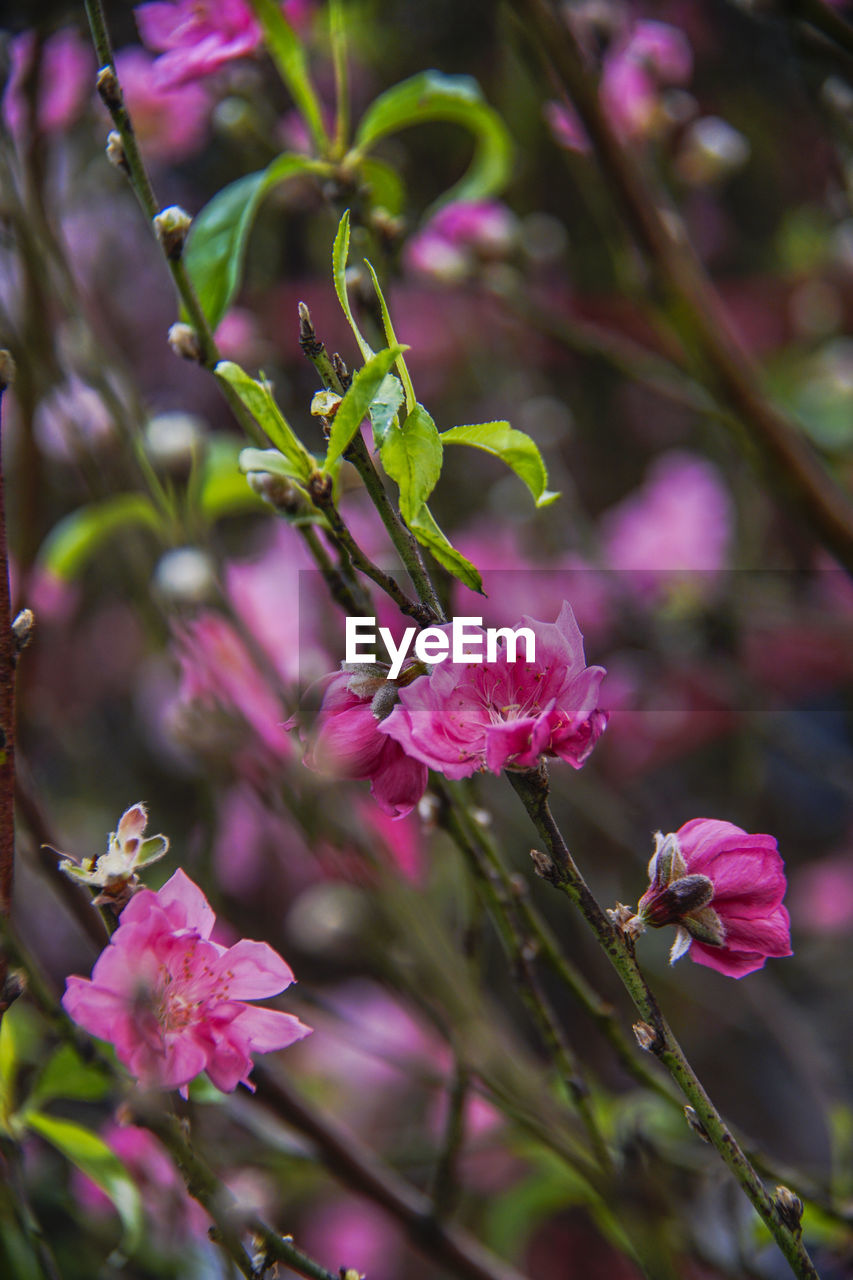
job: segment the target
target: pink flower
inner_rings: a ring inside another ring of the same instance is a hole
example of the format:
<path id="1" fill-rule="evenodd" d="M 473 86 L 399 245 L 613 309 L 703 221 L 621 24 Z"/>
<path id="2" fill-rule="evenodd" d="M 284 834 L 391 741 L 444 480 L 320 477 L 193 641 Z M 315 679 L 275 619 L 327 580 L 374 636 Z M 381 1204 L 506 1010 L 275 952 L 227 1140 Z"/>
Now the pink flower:
<path id="1" fill-rule="evenodd" d="M 556 756 L 580 769 L 606 725 L 607 715 L 596 706 L 604 668 L 585 666 L 583 640 L 570 606 L 564 601 L 556 623 L 548 624 L 524 617 L 519 625 L 529 627 L 535 635 L 535 662 L 521 661 L 524 645 L 519 645 L 518 662 L 509 662 L 506 647 L 494 662 L 465 664 L 446 661 L 434 667 L 428 679 L 423 678 L 400 690 L 399 703 L 379 726 L 380 732 L 396 741 L 408 755 L 456 780 L 485 768 L 497 773 L 506 768 L 521 769 L 534 768 L 543 756 Z"/>
<path id="2" fill-rule="evenodd" d="M 775 837 L 764 834 L 748 834 L 730 822 L 700 818 L 685 823 L 677 833 L 656 837 L 657 848 L 649 866 L 651 885 L 639 902 L 634 931 L 640 932 L 643 926 L 679 925 L 671 956 L 672 963 L 690 949 L 691 957 L 698 963 L 737 979 L 764 966 L 766 958 L 792 955 L 790 940 L 790 918 L 782 902 L 787 884 Z"/>
<path id="3" fill-rule="evenodd" d="M 654 463 L 642 487 L 606 513 L 600 522 L 606 565 L 626 573 L 628 585 L 640 595 L 655 598 L 672 587 L 688 587 L 704 596 L 726 565 L 733 529 L 732 502 L 718 469 L 690 453 L 675 451 L 660 456 Z"/>
<path id="4" fill-rule="evenodd" d="M 113 1043 L 120 1060 L 143 1085 L 185 1091 L 188 1083 L 204 1070 L 218 1089 L 231 1092 L 240 1083 L 248 1085 L 253 1054 L 283 1049 L 311 1032 L 294 1015 L 251 1005 L 245 1001 L 274 996 L 293 983 L 293 973 L 281 957 L 268 944 L 243 939 L 228 949 L 209 940 L 216 918 L 201 890 L 179 869 L 157 893 L 145 889 L 136 894 L 121 914 L 119 925 L 94 967 L 91 979 L 69 976 L 62 1004 L 69 1016 L 91 1034 Z"/>
<path id="5" fill-rule="evenodd" d="M 391 817 L 403 817 L 415 808 L 427 785 L 427 768 L 380 730 L 386 722 L 379 720 L 373 709 L 375 689 L 371 687 L 362 694 L 359 690 L 359 678 L 347 671 L 342 671 L 329 678 L 320 712 L 318 733 L 306 758 L 308 766 L 340 777 L 357 780 L 371 779 L 371 793 L 382 810 Z"/>
<path id="6" fill-rule="evenodd" d="M 608 49 L 603 62 L 599 93 L 602 108 L 613 129 L 624 143 L 647 138 L 656 132 L 660 116 L 660 91 L 662 87 L 686 84 L 691 77 L 693 62 L 692 51 L 686 37 L 678 28 L 662 22 L 640 20 Z M 573 109 L 557 102 L 549 102 L 545 108 L 545 117 L 557 142 L 566 149 L 587 155 L 591 149 L 588 135 Z"/>
<path id="7" fill-rule="evenodd" d="M 144 153 L 150 160 L 165 163 L 173 163 L 185 159 L 199 150 L 207 133 L 212 106 L 208 92 L 198 84 L 163 85 L 156 72 L 157 61 L 140 47 L 129 47 L 116 54 L 116 67 L 137 137 Z"/>
<path id="8" fill-rule="evenodd" d="M 516 218 L 507 207 L 495 201 L 460 201 L 447 204 L 406 244 L 406 264 L 417 273 L 439 279 L 447 283 L 454 283 L 472 274 L 480 261 L 503 257 L 511 250 L 517 233 Z"/>
<path id="9" fill-rule="evenodd" d="M 257 757 L 276 762 L 291 755 L 291 747 L 287 732 L 291 726 L 275 688 L 259 671 L 244 642 L 226 619 L 211 611 L 205 611 L 185 624 L 175 628 L 181 672 L 178 710 L 191 711 L 195 706 L 208 707 L 242 719 L 252 732 L 253 740 L 248 746 L 247 765 Z"/>
<path id="10" fill-rule="evenodd" d="M 47 39 L 41 51 L 38 73 L 36 122 L 38 130 L 44 134 L 58 133 L 70 127 L 80 114 L 93 85 L 94 61 L 91 49 L 74 28 L 63 28 Z M 13 40 L 10 49 L 11 67 L 3 98 L 3 114 L 10 131 L 17 136 L 26 125 L 28 112 L 24 89 L 36 52 L 36 33 L 29 29 Z"/>
<path id="11" fill-rule="evenodd" d="M 252 54 L 262 40 L 261 26 L 247 0 L 154 0 L 135 8 L 136 20 L 143 42 L 152 50 L 161 54 L 155 65 L 161 85 L 181 85 L 213 73 L 229 62 Z M 286 15 L 298 23 L 304 20 L 306 12 L 305 0 L 293 0 L 282 6 Z"/>

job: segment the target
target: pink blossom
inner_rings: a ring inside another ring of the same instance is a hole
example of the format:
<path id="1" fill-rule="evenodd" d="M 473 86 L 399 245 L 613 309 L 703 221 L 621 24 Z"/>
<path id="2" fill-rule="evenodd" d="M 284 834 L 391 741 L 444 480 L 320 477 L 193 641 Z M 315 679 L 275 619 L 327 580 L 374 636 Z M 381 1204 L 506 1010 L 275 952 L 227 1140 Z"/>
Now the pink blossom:
<path id="1" fill-rule="evenodd" d="M 726 565 L 733 529 L 732 503 L 719 471 L 711 464 L 686 452 L 672 451 L 657 458 L 641 488 L 606 513 L 600 522 L 604 556 L 609 568 L 626 572 L 628 585 L 638 593 L 655 599 L 668 589 L 688 586 L 704 597 Z"/>
<path id="2" fill-rule="evenodd" d="M 184 625 L 175 628 L 181 672 L 179 705 L 189 710 L 196 706 L 211 708 L 242 719 L 253 732 L 256 747 L 264 749 L 275 760 L 288 757 L 291 750 L 287 730 L 291 727 L 276 689 L 262 675 L 243 641 L 228 621 L 212 611 L 204 611 Z"/>
<path id="3" fill-rule="evenodd" d="M 801 927 L 820 934 L 847 934 L 853 922 L 853 859 L 849 853 L 821 859 L 802 869 L 796 877 L 793 887 L 794 895 L 792 906 L 795 920 Z"/>
<path id="4" fill-rule="evenodd" d="M 638 21 L 628 35 L 608 51 L 604 61 L 600 90 L 602 105 L 613 126 L 624 140 L 647 136 L 652 132 L 658 107 L 660 86 L 686 84 L 692 72 L 692 51 L 684 34 L 675 27 L 656 21 Z"/>
<path id="5" fill-rule="evenodd" d="M 211 111 L 211 100 L 206 90 L 197 84 L 163 85 L 157 76 L 155 59 L 143 49 L 133 46 L 120 51 L 116 56 L 116 67 L 138 139 L 146 156 L 153 161 L 172 163 L 185 159 L 199 150 L 207 133 Z"/>
<path id="6" fill-rule="evenodd" d="M 506 647 L 495 661 L 469 664 L 446 661 L 434 667 L 429 675 L 400 690 L 399 702 L 378 729 L 399 744 L 407 754 L 451 778 L 464 778 L 479 770 L 527 769 L 535 767 L 543 756 L 556 756 L 580 769 L 606 725 L 607 717 L 597 706 L 603 668 L 585 666 L 583 640 L 570 606 L 565 601 L 554 625 L 523 617 L 519 625 L 529 627 L 535 635 L 535 662 L 521 661 L 525 646 L 519 645 L 518 662 L 509 662 Z"/>
<path id="7" fill-rule="evenodd" d="M 685 823 L 676 834 L 658 835 L 656 851 L 648 869 L 652 883 L 638 904 L 637 921 L 657 927 L 672 923 L 679 926 L 671 957 L 673 962 L 689 949 L 692 958 L 698 963 L 735 978 L 763 968 L 766 958 L 791 955 L 790 918 L 782 902 L 788 884 L 775 838 L 765 834 L 749 834 L 730 822 L 700 818 Z"/>
<path id="8" fill-rule="evenodd" d="M 248 1086 L 253 1054 L 281 1049 L 306 1036 L 311 1030 L 292 1015 L 245 1002 L 278 994 L 295 980 L 285 961 L 268 944 L 243 939 L 228 949 L 210 940 L 216 918 L 201 890 L 179 869 L 157 893 L 145 889 L 136 894 L 121 914 L 119 925 L 94 967 L 91 979 L 69 976 L 62 1004 L 69 1016 L 91 1034 L 113 1043 L 120 1060 L 143 1085 L 186 1091 L 187 1084 L 204 1070 L 219 1089 L 230 1092 L 241 1082 Z"/>
<path id="9" fill-rule="evenodd" d="M 39 131 L 44 134 L 58 133 L 70 127 L 81 113 L 93 83 L 94 59 L 90 46 L 74 28 L 63 28 L 48 38 L 41 49 L 38 73 L 36 122 Z M 2 102 L 3 113 L 7 126 L 13 134 L 19 134 L 27 122 L 28 109 L 24 87 L 30 73 L 37 48 L 36 31 L 29 30 L 12 40 L 10 52 L 11 67 Z"/>
<path id="10" fill-rule="evenodd" d="M 689 41 L 679 29 L 663 22 L 641 20 L 609 47 L 603 61 L 599 92 L 602 108 L 613 129 L 624 142 L 647 138 L 655 132 L 660 114 L 660 91 L 662 87 L 688 83 L 692 72 L 693 59 Z M 588 155 L 591 147 L 587 133 L 572 107 L 556 102 L 549 102 L 545 108 L 545 117 L 558 144 L 569 150 Z"/>
<path id="11" fill-rule="evenodd" d="M 306 758 L 309 767 L 350 779 L 371 781 L 371 793 L 382 810 L 393 817 L 403 817 L 415 808 L 427 785 L 427 768 L 380 730 L 386 722 L 378 719 L 373 709 L 374 688 L 362 695 L 352 672 L 342 671 L 329 678 L 320 712 L 317 735 Z"/>
<path id="12" fill-rule="evenodd" d="M 41 400 L 35 412 L 33 429 L 36 441 L 43 452 L 60 461 L 68 463 L 95 453 L 102 453 L 116 443 L 117 435 L 114 418 L 98 392 L 75 374 L 71 374 L 66 381 L 57 386 Z"/>
<path id="13" fill-rule="evenodd" d="M 162 85 L 181 85 L 208 75 L 235 59 L 251 55 L 261 42 L 262 32 L 260 24 L 247 0 L 153 0 L 137 7 L 135 11 L 137 23 L 143 42 L 160 56 L 156 64 L 157 75 Z M 304 0 L 292 0 L 282 6 L 286 17 L 298 25 L 304 22 L 311 10 Z"/>
<path id="14" fill-rule="evenodd" d="M 516 236 L 517 226 L 515 217 L 507 207 L 496 201 L 457 201 L 444 206 L 406 245 L 406 264 L 416 272 L 452 283 L 463 279 L 475 270 L 480 260 L 504 257 L 511 249 Z"/>

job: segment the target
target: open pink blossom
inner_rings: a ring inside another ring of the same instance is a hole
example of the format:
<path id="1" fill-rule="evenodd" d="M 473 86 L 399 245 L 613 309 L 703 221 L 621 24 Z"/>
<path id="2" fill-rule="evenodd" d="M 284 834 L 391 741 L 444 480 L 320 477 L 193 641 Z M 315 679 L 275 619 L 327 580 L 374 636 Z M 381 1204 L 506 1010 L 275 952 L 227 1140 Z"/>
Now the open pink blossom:
<path id="1" fill-rule="evenodd" d="M 181 85 L 211 74 L 230 61 L 252 54 L 261 42 L 261 26 L 247 0 L 153 0 L 137 7 L 135 13 L 142 40 L 149 48 L 162 55 L 157 59 L 157 75 L 162 85 Z M 304 20 L 307 7 L 303 0 L 293 0 L 282 6 L 286 16 L 297 22 Z"/>
<path id="2" fill-rule="evenodd" d="M 766 834 L 749 834 L 730 822 L 701 818 L 688 821 L 676 833 L 665 836 L 658 833 L 656 850 L 648 869 L 652 883 L 638 904 L 636 932 L 646 924 L 656 927 L 676 923 L 678 931 L 671 955 L 672 963 L 689 950 L 694 961 L 737 979 L 764 966 L 766 958 L 791 955 L 790 918 L 782 902 L 788 884 L 775 838 Z"/>
<path id="3" fill-rule="evenodd" d="M 306 758 L 308 766 L 343 778 L 371 781 L 371 793 L 382 810 L 391 817 L 404 817 L 417 805 L 427 785 L 427 768 L 417 759 L 413 759 L 396 741 L 380 732 L 383 723 L 373 709 L 375 689 L 371 686 L 362 694 L 358 677 L 347 671 L 342 671 L 329 678 L 320 712 L 317 735 Z"/>
<path id="4" fill-rule="evenodd" d="M 240 1082 L 249 1085 L 253 1054 L 281 1049 L 303 1038 L 312 1030 L 292 1015 L 245 1002 L 279 994 L 295 980 L 285 961 L 268 944 L 243 939 L 228 949 L 210 940 L 216 918 L 202 891 L 179 869 L 157 893 L 145 889 L 136 894 L 121 914 L 119 925 L 94 967 L 91 979 L 69 976 L 62 1004 L 69 1016 L 88 1032 L 112 1043 L 120 1060 L 143 1085 L 186 1091 L 187 1084 L 204 1070 L 219 1089 L 232 1092 Z"/>
<path id="5" fill-rule="evenodd" d="M 582 766 L 607 723 L 607 714 L 598 708 L 599 688 L 605 672 L 602 667 L 586 667 L 582 637 L 569 604 L 564 601 L 556 623 L 550 624 L 523 617 L 519 625 L 531 628 L 535 636 L 535 662 L 523 661 L 524 644 L 519 645 L 518 661 L 511 663 L 505 647 L 494 662 L 458 663 L 446 661 L 434 667 L 428 679 L 420 679 L 400 691 L 399 702 L 379 727 L 380 732 L 395 741 L 410 756 L 456 780 L 480 770 L 526 769 L 535 767 L 543 756 L 559 757 L 577 769 Z"/>

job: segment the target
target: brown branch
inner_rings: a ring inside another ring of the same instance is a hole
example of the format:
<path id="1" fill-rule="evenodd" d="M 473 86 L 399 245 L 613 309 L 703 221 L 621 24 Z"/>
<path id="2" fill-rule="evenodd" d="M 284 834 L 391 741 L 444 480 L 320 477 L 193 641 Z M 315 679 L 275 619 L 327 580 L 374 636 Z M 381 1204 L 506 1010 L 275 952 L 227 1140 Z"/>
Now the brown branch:
<path id="1" fill-rule="evenodd" d="M 18 649 L 12 626 L 8 554 L 6 534 L 4 480 L 0 457 L 0 916 L 7 920 L 11 913 L 14 873 L 15 841 L 15 773 L 14 750 L 15 728 L 15 673 Z M 0 412 L 2 408 L 3 394 L 14 378 L 14 363 L 8 351 L 0 351 Z M 8 970 L 8 957 L 4 949 L 0 954 L 0 1015 L 6 1007 L 5 987 Z M 2 454 L 2 425 L 0 425 L 0 454 Z"/>
<path id="2" fill-rule="evenodd" d="M 353 1136 L 316 1111 L 290 1085 L 261 1065 L 257 1065 L 252 1075 L 258 1101 L 287 1124 L 312 1142 L 330 1172 L 352 1190 L 377 1204 L 403 1228 L 411 1244 L 428 1258 L 444 1266 L 461 1280 L 524 1280 L 523 1276 L 509 1264 L 491 1255 L 463 1230 L 436 1221 L 430 1199 L 384 1165 Z"/>
<path id="3" fill-rule="evenodd" d="M 621 144 L 602 109 L 594 77 L 590 76 L 575 36 L 548 0 L 512 0 L 512 6 L 535 38 L 543 62 L 553 70 L 574 105 L 592 143 L 598 163 L 612 189 L 637 242 L 656 269 L 659 278 L 680 309 L 686 335 L 704 369 L 714 397 L 734 413 L 819 538 L 853 575 L 853 508 L 796 425 L 764 397 L 755 367 L 738 341 L 722 303 L 686 236 L 680 219 L 659 190 L 654 190 L 633 153 Z"/>

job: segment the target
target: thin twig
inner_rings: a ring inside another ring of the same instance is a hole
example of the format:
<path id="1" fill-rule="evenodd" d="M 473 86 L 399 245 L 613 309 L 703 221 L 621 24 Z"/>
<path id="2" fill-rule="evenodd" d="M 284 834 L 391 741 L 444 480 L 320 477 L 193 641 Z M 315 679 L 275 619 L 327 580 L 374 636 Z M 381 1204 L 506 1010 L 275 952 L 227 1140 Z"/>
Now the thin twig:
<path id="1" fill-rule="evenodd" d="M 543 767 L 536 771 L 506 774 L 547 847 L 547 857 L 539 856 L 537 871 L 568 896 L 581 912 L 614 967 L 643 1019 L 638 1036 L 643 1036 L 643 1045 L 663 1063 L 694 1109 L 702 1127 L 774 1237 L 798 1280 L 819 1280 L 817 1272 L 797 1233 L 788 1225 L 749 1160 L 701 1084 L 664 1017 L 635 960 L 631 941 L 608 919 L 585 882 L 550 811 L 548 777 Z"/>
<path id="2" fill-rule="evenodd" d="M 17 646 L 12 626 L 9 566 L 6 532 L 4 478 L 0 461 L 0 917 L 7 921 L 11 913 L 14 878 L 15 836 L 15 675 L 17 657 Z M 14 363 L 8 351 L 0 351 L 0 452 L 2 452 L 2 413 L 4 393 L 14 377 Z M 0 949 L 0 1016 L 7 1004 L 5 991 L 8 968 L 8 957 L 4 949 Z"/>

